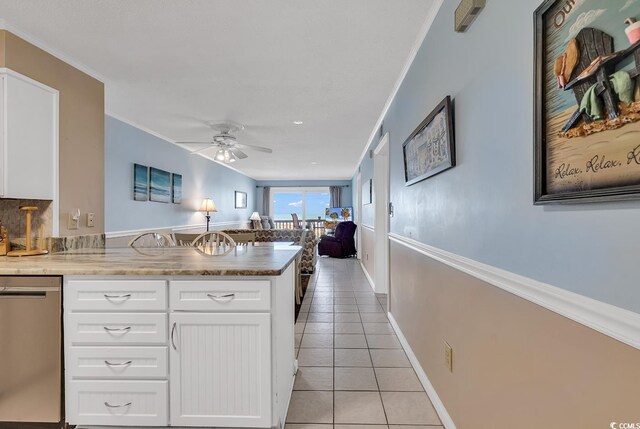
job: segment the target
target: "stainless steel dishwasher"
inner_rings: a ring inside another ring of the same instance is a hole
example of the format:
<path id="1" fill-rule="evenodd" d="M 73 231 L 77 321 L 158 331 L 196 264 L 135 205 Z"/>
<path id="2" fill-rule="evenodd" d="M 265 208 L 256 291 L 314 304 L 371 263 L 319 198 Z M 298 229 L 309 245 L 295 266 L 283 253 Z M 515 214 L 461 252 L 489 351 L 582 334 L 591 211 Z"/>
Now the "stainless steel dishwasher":
<path id="1" fill-rule="evenodd" d="M 61 424 L 62 416 L 62 381 L 61 278 L 45 276 L 0 276 L 0 427 L 7 427 L 7 422 L 15 422 L 11 427 L 21 427 L 18 423 L 50 423 L 54 427 Z"/>

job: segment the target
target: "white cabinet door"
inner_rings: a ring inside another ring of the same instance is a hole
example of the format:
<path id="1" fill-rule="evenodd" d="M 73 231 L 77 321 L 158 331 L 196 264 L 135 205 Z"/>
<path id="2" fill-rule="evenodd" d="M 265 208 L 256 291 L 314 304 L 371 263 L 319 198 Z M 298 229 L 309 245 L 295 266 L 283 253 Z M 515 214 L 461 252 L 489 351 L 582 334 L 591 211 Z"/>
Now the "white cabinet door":
<path id="1" fill-rule="evenodd" d="M 4 74 L 4 116 L 4 158 L 2 164 L 4 179 L 3 188 L 3 197 L 10 198 L 54 200 L 57 184 L 57 170 L 58 92 L 39 83 L 15 73 Z"/>
<path id="2" fill-rule="evenodd" d="M 219 314 L 173 313 L 170 317 L 170 419 L 172 426 L 256 427 L 267 428 L 271 426 L 271 389 L 270 314 Z"/>

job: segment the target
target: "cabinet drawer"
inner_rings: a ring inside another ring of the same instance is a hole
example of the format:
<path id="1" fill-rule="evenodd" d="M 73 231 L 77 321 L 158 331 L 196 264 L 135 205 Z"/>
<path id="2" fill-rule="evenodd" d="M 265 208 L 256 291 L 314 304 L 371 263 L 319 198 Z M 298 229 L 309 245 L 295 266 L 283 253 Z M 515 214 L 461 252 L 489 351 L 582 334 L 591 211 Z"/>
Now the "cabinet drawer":
<path id="1" fill-rule="evenodd" d="M 167 347 L 69 347 L 66 353 L 67 371 L 72 377 L 97 378 L 166 378 L 168 374 L 168 352 Z"/>
<path id="2" fill-rule="evenodd" d="M 65 292 L 67 299 L 67 308 L 71 311 L 163 311 L 167 309 L 166 282 L 161 280 L 70 280 L 65 286 Z"/>
<path id="3" fill-rule="evenodd" d="M 101 313 L 69 313 L 66 318 L 65 331 L 67 340 L 74 344 L 104 344 L 121 345 L 132 344 L 136 345 L 151 344 L 167 344 L 167 314 L 141 313 L 128 313 L 124 314 L 116 313 L 109 314 Z"/>
<path id="4" fill-rule="evenodd" d="M 240 281 L 226 280 L 224 281 L 172 281 L 169 286 L 170 304 L 171 310 L 192 311 L 270 311 L 270 280 Z"/>
<path id="5" fill-rule="evenodd" d="M 79 425 L 141 426 L 166 426 L 168 422 L 168 381 L 71 381 L 67 388 L 67 419 L 70 424 Z"/>

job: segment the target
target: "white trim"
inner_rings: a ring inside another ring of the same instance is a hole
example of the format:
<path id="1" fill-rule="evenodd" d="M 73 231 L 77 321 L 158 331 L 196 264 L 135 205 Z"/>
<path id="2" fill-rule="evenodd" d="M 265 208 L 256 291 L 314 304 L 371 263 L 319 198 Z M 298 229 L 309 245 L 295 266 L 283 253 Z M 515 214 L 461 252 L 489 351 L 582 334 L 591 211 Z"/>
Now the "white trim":
<path id="1" fill-rule="evenodd" d="M 97 72 L 93 69 L 71 58 L 57 49 L 55 49 L 43 42 L 20 29 L 3 19 L 0 19 L 0 30 L 5 30 L 46 52 L 86 74 L 93 78 L 105 83 L 107 80 L 105 76 Z"/>
<path id="2" fill-rule="evenodd" d="M 526 277 L 519 275 L 424 244 L 392 233 L 388 235 L 390 240 L 461 271 L 554 312 L 620 341 L 635 348 L 640 350 L 640 314 Z"/>
<path id="3" fill-rule="evenodd" d="M 374 282 L 372 278 L 366 269 L 361 259 L 359 262 L 367 280 L 368 280 L 369 284 L 375 294 L 375 286 Z"/>
<path id="4" fill-rule="evenodd" d="M 391 313 L 387 313 L 390 323 L 392 326 L 419 379 L 434 407 L 445 429 L 457 429 L 452 419 L 427 376 L 425 372 L 396 321 Z"/>
<path id="5" fill-rule="evenodd" d="M 370 136 L 356 165 L 354 173 L 352 176 L 356 174 L 358 168 L 368 152 L 370 146 L 376 137 L 386 115 L 392 104 L 394 99 L 400 88 L 419 50 L 422 45 L 433 22 L 439 10 L 444 2 L 444 0 L 435 0 L 431 10 L 427 16 L 415 42 L 410 51 L 409 56 L 393 89 L 383 108 Z"/>
<path id="6" fill-rule="evenodd" d="M 375 228 L 372 226 L 364 224 L 360 224 L 361 228 L 366 229 L 370 231 L 375 232 Z"/>
<path id="7" fill-rule="evenodd" d="M 185 147 L 180 145 L 174 140 L 152 130 L 133 121 L 126 119 L 123 117 L 110 111 L 105 111 L 105 115 L 129 125 L 155 137 L 175 145 L 179 148 L 184 150 L 190 154 L 200 156 L 214 163 L 229 169 L 246 177 L 256 180 L 258 180 L 237 169 L 228 164 L 216 160 L 208 157 L 204 154 L 200 152 L 198 153 L 194 153 Z"/>
<path id="8" fill-rule="evenodd" d="M 105 239 L 125 237 L 136 235 L 146 232 L 161 230 L 166 230 L 170 229 L 174 231 L 181 231 L 194 229 L 205 228 L 207 224 L 203 223 L 204 224 L 195 224 L 172 226 L 166 226 L 154 228 L 149 228 L 130 230 L 107 232 L 105 234 Z M 210 228 L 217 227 L 237 227 L 246 221 L 239 220 L 241 221 L 210 222 Z"/>
<path id="9" fill-rule="evenodd" d="M 388 294 L 390 281 L 389 274 L 390 270 L 389 263 L 389 244 L 387 236 L 390 231 L 389 202 L 390 202 L 390 167 L 389 160 L 390 152 L 389 148 L 390 136 L 389 132 L 386 132 L 379 142 L 374 152 L 373 163 L 374 167 L 373 182 L 374 190 L 375 194 L 374 199 L 374 209 L 375 241 L 374 246 L 375 250 L 376 262 L 374 269 L 374 276 L 376 288 L 375 293 Z"/>

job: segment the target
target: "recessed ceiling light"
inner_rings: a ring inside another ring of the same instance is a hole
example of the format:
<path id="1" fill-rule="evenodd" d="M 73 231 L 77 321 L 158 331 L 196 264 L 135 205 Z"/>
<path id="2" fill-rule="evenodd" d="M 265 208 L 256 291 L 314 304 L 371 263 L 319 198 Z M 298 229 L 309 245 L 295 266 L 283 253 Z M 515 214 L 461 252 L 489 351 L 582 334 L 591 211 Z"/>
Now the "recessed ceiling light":
<path id="1" fill-rule="evenodd" d="M 311 165 L 318 165 L 318 162 L 314 162 L 316 161 L 312 162 L 311 161 Z"/>
<path id="2" fill-rule="evenodd" d="M 305 122 L 301 121 L 294 121 L 293 123 L 296 125 L 301 125 Z"/>

